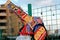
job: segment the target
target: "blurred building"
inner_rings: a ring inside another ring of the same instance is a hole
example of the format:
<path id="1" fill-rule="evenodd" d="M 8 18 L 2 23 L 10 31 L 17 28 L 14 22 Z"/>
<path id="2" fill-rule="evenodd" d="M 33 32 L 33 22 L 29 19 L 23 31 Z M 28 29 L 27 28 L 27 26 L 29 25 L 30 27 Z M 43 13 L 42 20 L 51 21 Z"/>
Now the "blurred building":
<path id="1" fill-rule="evenodd" d="M 7 35 L 6 30 L 7 32 L 7 30 L 8 25 L 7 27 L 8 20 L 7 16 L 8 18 L 7 14 L 7 10 L 5 6 L 4 5 L 0 5 L 0 29 L 2 29 L 3 33 L 3 35 Z"/>
<path id="2" fill-rule="evenodd" d="M 8 5 L 3 4 L 5 5 L 0 5 L 0 29 L 2 29 L 3 33 L 1 34 L 9 36 L 10 35 L 14 36 L 18 35 L 19 30 L 22 26 L 22 23 L 20 19 L 12 12 L 11 12 L 7 6 Z M 19 7 L 15 6 L 12 2 L 11 4 L 14 8 L 18 8 Z"/>

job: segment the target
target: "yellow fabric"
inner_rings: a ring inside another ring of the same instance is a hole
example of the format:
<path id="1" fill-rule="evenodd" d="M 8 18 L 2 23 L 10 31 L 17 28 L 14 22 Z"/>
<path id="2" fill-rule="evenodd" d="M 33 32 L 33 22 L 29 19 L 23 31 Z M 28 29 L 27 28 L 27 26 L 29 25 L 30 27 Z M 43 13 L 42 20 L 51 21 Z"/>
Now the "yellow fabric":
<path id="1" fill-rule="evenodd" d="M 42 34 L 43 34 L 45 30 L 42 26 L 36 33 L 34 36 L 35 40 L 38 40 L 41 35 Z"/>
<path id="2" fill-rule="evenodd" d="M 32 17 L 31 17 L 27 15 L 24 19 L 26 22 L 27 23 L 32 21 Z"/>

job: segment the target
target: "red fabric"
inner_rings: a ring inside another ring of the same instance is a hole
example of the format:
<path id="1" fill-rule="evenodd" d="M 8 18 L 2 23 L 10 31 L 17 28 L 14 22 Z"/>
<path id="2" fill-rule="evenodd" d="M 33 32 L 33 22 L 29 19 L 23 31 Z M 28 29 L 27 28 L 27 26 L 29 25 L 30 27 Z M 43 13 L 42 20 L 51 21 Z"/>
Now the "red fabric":
<path id="1" fill-rule="evenodd" d="M 26 29 L 26 24 L 20 33 L 19 31 L 20 35 L 32 35 L 34 33 L 32 32 L 28 32 L 27 27 Z"/>
<path id="2" fill-rule="evenodd" d="M 38 40 L 44 40 L 46 36 L 46 31 L 45 31 Z"/>
<path id="3" fill-rule="evenodd" d="M 17 13 L 20 14 L 21 10 L 19 9 L 18 8 Z"/>

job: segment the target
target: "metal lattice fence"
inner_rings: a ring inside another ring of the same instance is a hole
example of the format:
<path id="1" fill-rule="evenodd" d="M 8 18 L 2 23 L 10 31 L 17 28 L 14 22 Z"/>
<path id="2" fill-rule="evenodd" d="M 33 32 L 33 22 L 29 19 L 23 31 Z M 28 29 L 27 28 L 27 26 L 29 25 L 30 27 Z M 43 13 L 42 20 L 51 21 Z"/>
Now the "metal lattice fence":
<path id="1" fill-rule="evenodd" d="M 60 34 L 60 4 L 56 4 L 58 5 L 53 5 L 44 7 L 36 8 L 37 9 L 32 9 L 32 16 L 41 17 L 41 18 L 43 21 L 47 30 L 48 30 L 48 35 L 50 35 L 54 35 L 50 37 L 50 36 L 49 37 L 48 39 L 52 40 L 59 40 L 60 35 L 59 37 Z M 53 37 L 54 37 L 54 38 L 53 39 Z M 55 39 L 55 38 L 56 38 L 57 39 Z"/>

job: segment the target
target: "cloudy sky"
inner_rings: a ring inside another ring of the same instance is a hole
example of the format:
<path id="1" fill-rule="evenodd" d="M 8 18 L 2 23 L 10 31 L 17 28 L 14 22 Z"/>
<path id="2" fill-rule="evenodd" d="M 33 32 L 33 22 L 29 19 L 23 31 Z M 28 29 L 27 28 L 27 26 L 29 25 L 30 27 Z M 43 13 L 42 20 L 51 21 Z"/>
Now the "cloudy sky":
<path id="1" fill-rule="evenodd" d="M 32 8 L 38 8 L 42 6 L 46 6 L 58 4 L 60 3 L 60 0 L 12 0 L 13 3 L 19 6 L 24 7 L 22 8 L 26 10 L 27 8 L 27 6 L 29 3 L 32 4 Z"/>
<path id="2" fill-rule="evenodd" d="M 56 4 L 60 4 L 60 0 L 11 0 L 15 5 L 20 6 L 25 10 L 27 10 L 27 6 L 28 4 L 32 4 L 32 8 L 38 8 L 43 6 L 47 6 Z M 6 0 L 0 0 L 0 5 L 2 2 L 2 4 L 6 2 Z"/>

